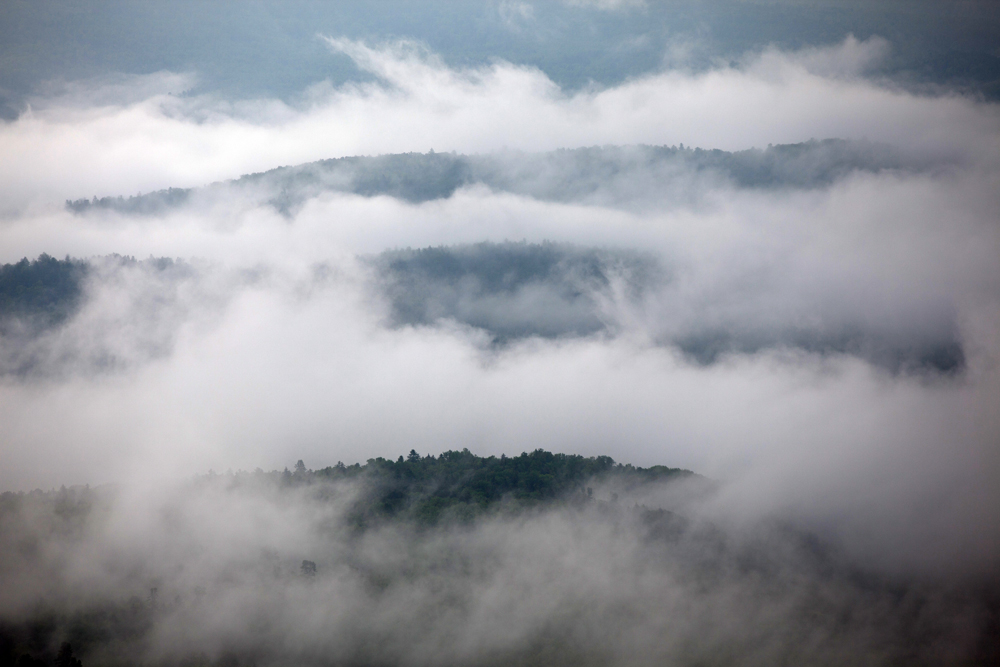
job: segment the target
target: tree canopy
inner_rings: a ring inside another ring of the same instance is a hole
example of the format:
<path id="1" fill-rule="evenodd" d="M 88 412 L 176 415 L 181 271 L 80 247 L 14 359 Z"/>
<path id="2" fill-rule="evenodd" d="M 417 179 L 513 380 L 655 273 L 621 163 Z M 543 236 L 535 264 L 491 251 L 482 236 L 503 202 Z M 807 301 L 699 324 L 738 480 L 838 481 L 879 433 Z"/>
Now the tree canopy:
<path id="1" fill-rule="evenodd" d="M 0 327 L 10 318 L 33 318 L 43 325 L 55 325 L 65 320 L 79 304 L 82 294 L 82 282 L 88 271 L 88 265 L 85 261 L 68 258 L 60 260 L 43 253 L 35 260 L 21 259 L 18 263 L 0 265 Z"/>
<path id="2" fill-rule="evenodd" d="M 518 510 L 549 502 L 587 502 L 593 494 L 587 485 L 612 480 L 626 487 L 695 475 L 690 471 L 662 466 L 646 468 L 617 463 L 609 456 L 586 457 L 578 455 L 554 453 L 539 449 L 513 457 L 477 456 L 467 449 L 446 451 L 437 456 L 419 454 L 411 448 L 410 453 L 395 460 L 379 457 L 349 466 L 342 463 L 316 470 L 308 470 L 300 460 L 294 471 L 281 473 L 282 483 L 288 485 L 306 485 L 354 479 L 364 484 L 364 492 L 359 495 L 349 519 L 359 528 L 390 519 L 412 520 L 419 524 L 433 524 L 443 519 L 463 520 L 502 507 Z"/>

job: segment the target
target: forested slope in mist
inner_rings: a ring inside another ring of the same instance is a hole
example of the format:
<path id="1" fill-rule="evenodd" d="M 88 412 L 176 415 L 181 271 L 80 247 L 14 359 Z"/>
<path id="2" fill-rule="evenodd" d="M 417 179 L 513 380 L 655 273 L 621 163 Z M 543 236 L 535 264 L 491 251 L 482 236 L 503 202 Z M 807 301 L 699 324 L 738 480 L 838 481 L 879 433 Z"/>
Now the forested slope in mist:
<path id="1" fill-rule="evenodd" d="M 189 291 L 196 274 L 190 264 L 168 258 L 137 260 L 133 257 L 117 255 L 86 259 L 67 258 L 59 260 L 44 254 L 33 260 L 23 259 L 17 263 L 0 265 L 0 376 L 23 377 L 72 373 L 114 372 L 142 360 L 161 357 L 171 349 L 177 320 L 188 311 L 179 297 Z M 117 294 L 117 304 L 94 309 L 95 297 L 108 288 Z M 80 326 L 89 330 L 87 334 L 79 335 Z"/>
<path id="2" fill-rule="evenodd" d="M 893 373 L 956 375 L 965 368 L 965 355 L 952 308 L 933 294 L 877 312 L 865 312 L 863 303 L 845 308 L 839 298 L 834 309 L 822 299 L 800 304 L 796 311 L 748 322 L 742 312 L 699 311 L 678 307 L 674 290 L 679 289 L 674 267 L 666 260 L 641 250 L 580 246 L 564 243 L 486 243 L 394 250 L 357 258 L 365 294 L 383 314 L 378 324 L 391 328 L 460 326 L 476 333 L 489 348 L 498 349 L 529 338 L 568 339 L 596 336 L 612 338 L 639 331 L 656 345 L 674 349 L 692 364 L 709 365 L 734 355 L 750 355 L 769 350 L 788 350 L 817 356 L 854 356 Z M 0 305 L 0 375 L 27 377 L 117 372 L 170 354 L 183 323 L 205 308 L 204 317 L 216 317 L 225 304 L 268 279 L 267 269 L 231 269 L 167 258 L 136 259 L 114 255 L 90 260 L 41 258 L 0 267 L 4 301 Z M 324 289 L 334 268 L 319 262 L 295 289 L 300 293 Z"/>
<path id="3" fill-rule="evenodd" d="M 479 184 L 495 190 L 551 201 L 577 201 L 612 204 L 653 197 L 691 198 L 684 190 L 706 184 L 731 184 L 741 188 L 822 188 L 855 172 L 877 173 L 888 170 L 916 172 L 945 166 L 938 160 L 917 157 L 892 146 L 864 141 L 830 139 L 733 152 L 680 146 L 613 146 L 582 148 L 542 153 L 515 152 L 475 155 L 431 152 L 337 158 L 271 170 L 196 189 L 173 188 L 130 197 L 106 196 L 67 201 L 68 209 L 80 213 L 96 208 L 143 215 L 157 214 L 189 202 L 192 197 L 209 199 L 235 193 L 245 198 L 258 198 L 287 215 L 307 200 L 324 192 L 352 193 L 368 197 L 386 195 L 417 203 L 451 196 L 457 189 Z"/>
<path id="4" fill-rule="evenodd" d="M 359 257 L 363 283 L 390 328 L 460 326 L 482 335 L 489 345 L 502 346 L 532 337 L 558 339 L 639 334 L 656 345 L 675 349 L 689 362 L 708 366 L 730 357 L 779 350 L 811 355 L 855 357 L 893 373 L 959 374 L 967 364 L 957 320 L 957 306 L 935 286 L 901 298 L 896 287 L 865 287 L 863 295 L 848 297 L 858 279 L 853 271 L 834 278 L 831 286 L 818 286 L 826 277 L 811 271 L 797 280 L 808 292 L 790 298 L 791 307 L 774 310 L 774 295 L 790 290 L 789 281 L 769 285 L 770 261 L 734 286 L 690 285 L 689 268 L 665 253 L 627 248 L 559 243 L 512 243 L 507 241 L 420 248 L 389 248 Z M 959 168 L 956 158 L 913 151 L 865 140 L 826 139 L 731 152 L 679 146 L 605 146 L 537 153 L 511 151 L 477 155 L 432 152 L 346 157 L 275 169 L 193 189 L 173 188 L 130 197 L 106 196 L 65 202 L 68 210 L 91 221 L 109 215 L 136 220 L 191 215 L 228 215 L 254 210 L 276 212 L 291 224 L 326 198 L 388 197 L 406 207 L 486 193 L 608 211 L 712 210 L 721 197 L 737 192 L 787 196 L 818 191 L 836 197 L 837 187 L 853 187 L 865 179 L 919 179 Z M 157 340 L 125 356 L 113 350 L 88 352 L 91 366 L 117 368 L 143 356 L 144 348 L 159 354 L 170 348 L 169 327 L 157 329 Z M 60 365 L 44 361 L 45 353 L 35 351 L 3 366 L 21 374 Z M 344 267 L 315 263 L 314 277 L 343 273 Z M 113 272 L 103 271 L 104 279 L 91 281 L 96 292 Z M 325 216 L 322 224 L 335 230 L 341 222 Z M 205 283 L 187 272 L 183 277 L 193 286 Z M 221 291 L 215 302 L 225 302 L 233 291 Z M 726 258 L 728 265 L 740 266 L 742 257 Z M 67 352 L 58 358 L 81 358 L 80 352 Z M 259 276 L 266 266 L 243 272 Z M 177 302 L 175 289 L 163 302 Z M 796 220 L 796 227 L 806 229 L 808 220 Z M 157 303 L 152 290 L 143 302 Z"/>
<path id="5" fill-rule="evenodd" d="M 7 593 L 0 614 L 0 665 L 30 667 L 81 660 L 84 667 L 103 665 L 497 665 L 660 664 L 697 665 L 978 664 L 996 657 L 997 603 L 989 590 L 928 577 L 894 577 L 867 571 L 830 544 L 792 524 L 770 519 L 739 528 L 710 520 L 702 513 L 719 487 L 683 469 L 621 465 L 608 458 L 532 452 L 515 457 L 478 457 L 466 450 L 423 456 L 411 450 L 408 456 L 310 470 L 300 461 L 292 470 L 200 476 L 156 498 L 132 496 L 126 487 L 85 487 L 0 495 L 0 583 Z"/>
<path id="6" fill-rule="evenodd" d="M 16 321 L 41 328 L 57 325 L 73 314 L 78 306 L 83 292 L 83 282 L 87 273 L 87 263 L 80 260 L 73 260 L 68 257 L 62 261 L 44 254 L 32 262 L 26 258 L 17 263 L 0 266 L 0 335 L 12 335 L 11 328 Z"/>

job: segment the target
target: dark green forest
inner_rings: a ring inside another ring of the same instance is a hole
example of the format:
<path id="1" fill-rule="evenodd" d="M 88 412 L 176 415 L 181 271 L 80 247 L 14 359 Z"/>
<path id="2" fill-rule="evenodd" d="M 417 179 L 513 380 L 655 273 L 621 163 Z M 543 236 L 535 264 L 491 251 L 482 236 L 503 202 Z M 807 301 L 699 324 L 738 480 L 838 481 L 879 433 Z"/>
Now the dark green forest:
<path id="1" fill-rule="evenodd" d="M 283 471 L 279 480 L 282 484 L 299 485 L 346 479 L 363 479 L 367 488 L 348 515 L 350 523 L 358 527 L 386 520 L 405 520 L 431 526 L 443 519 L 470 520 L 479 514 L 503 508 L 515 512 L 545 503 L 584 503 L 592 501 L 593 488 L 586 485 L 613 481 L 627 488 L 695 476 L 691 471 L 661 466 L 642 468 L 626 464 L 616 464 L 609 456 L 585 457 L 577 455 L 555 454 L 540 449 L 514 457 L 479 457 L 464 449 L 460 451 L 447 451 L 436 457 L 432 455 L 421 456 L 413 450 L 394 461 L 382 458 L 371 459 L 363 465 L 346 466 L 342 463 L 315 471 L 307 470 L 301 460 L 294 471 Z"/>
<path id="2" fill-rule="evenodd" d="M 30 320 L 36 327 L 43 328 L 58 325 L 71 316 L 79 305 L 83 294 L 82 283 L 88 272 L 89 264 L 85 261 L 67 257 L 62 261 L 44 253 L 34 260 L 23 259 L 16 263 L 0 265 L 0 335 L 11 328 L 13 319 Z"/>

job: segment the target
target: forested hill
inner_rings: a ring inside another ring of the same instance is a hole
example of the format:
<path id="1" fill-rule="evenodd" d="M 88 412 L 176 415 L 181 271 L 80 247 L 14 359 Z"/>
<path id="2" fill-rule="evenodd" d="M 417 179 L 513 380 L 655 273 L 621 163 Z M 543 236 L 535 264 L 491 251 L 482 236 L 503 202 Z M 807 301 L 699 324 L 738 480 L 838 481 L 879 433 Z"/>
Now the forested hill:
<path id="1" fill-rule="evenodd" d="M 200 615 L 237 594 L 252 603 L 273 595 L 276 600 L 298 595 L 308 614 L 318 618 L 330 604 L 390 606 L 395 591 L 442 575 L 450 587 L 474 584 L 461 563 L 472 563 L 471 554 L 446 545 L 459 536 L 473 536 L 491 556 L 478 562 L 492 572 L 506 556 L 486 546 L 495 527 L 539 520 L 548 513 L 590 527 L 621 524 L 623 530 L 640 530 L 647 539 L 661 539 L 684 530 L 688 522 L 671 512 L 625 503 L 630 490 L 673 479 L 701 479 L 689 471 L 661 466 L 642 468 L 619 464 L 607 456 L 588 457 L 537 450 L 512 457 L 478 456 L 466 449 L 422 456 L 411 450 L 408 456 L 309 470 L 301 460 L 289 471 L 208 473 L 182 484 L 152 519 L 153 541 L 163 540 L 164 549 L 141 550 L 146 540 L 116 542 L 114 530 L 141 530 L 142 521 L 121 524 L 124 492 L 115 486 L 61 488 L 55 491 L 0 492 L 0 586 L 20 577 L 26 606 L 19 613 L 0 607 L 0 667 L 80 667 L 140 665 L 206 667 L 301 664 L 399 664 L 343 641 L 356 655 L 346 662 L 326 659 L 332 649 L 314 649 L 309 643 L 284 649 L 283 618 L 296 618 L 301 610 L 272 610 L 251 624 L 260 636 L 248 645 L 241 638 L 225 639 L 217 651 L 182 641 L 166 660 L 155 644 L 163 628 L 200 625 Z M 64 564 L 63 557 L 92 569 L 105 557 L 111 583 L 71 586 L 74 568 Z M 401 551 L 369 551 L 367 543 L 399 537 Z M 350 587 L 327 598 L 328 585 Z M 414 614 L 432 614 L 421 602 L 415 602 Z M 453 604 L 447 593 L 433 604 Z M 410 559 L 410 549 L 423 555 Z M 354 605 L 352 614 L 366 614 Z"/>
<path id="2" fill-rule="evenodd" d="M 476 330 L 497 349 L 526 338 L 564 339 L 618 335 L 639 322 L 655 345 L 674 348 L 693 363 L 709 365 L 734 354 L 754 354 L 766 350 L 793 349 L 816 355 L 852 355 L 893 373 L 961 373 L 965 367 L 965 352 L 954 313 L 931 293 L 906 317 L 874 317 L 861 304 L 853 311 L 822 301 L 801 304 L 787 318 L 771 317 L 752 322 L 688 316 L 687 310 L 657 306 L 679 286 L 673 267 L 655 254 L 626 248 L 576 246 L 564 243 L 484 243 L 389 250 L 359 259 L 370 271 L 366 288 L 389 306 L 383 324 L 389 328 L 428 327 L 458 323 Z M 222 270 L 201 270 L 188 261 L 151 257 L 145 260 L 115 255 L 84 260 L 44 256 L 0 266 L 0 376 L 57 376 L 68 373 L 107 373 L 170 354 L 184 314 L 230 298 L 234 292 L 212 291 Z M 113 295 L 114 308 L 100 307 L 102 294 Z M 231 284 L 247 286 L 242 276 L 238 267 Z M 88 308 L 90 317 L 73 317 Z"/>
<path id="3" fill-rule="evenodd" d="M 509 192 L 546 201 L 581 201 L 596 198 L 603 201 L 631 200 L 651 182 L 657 191 L 691 188 L 692 178 L 726 182 L 737 188 L 821 188 L 856 172 L 876 173 L 886 170 L 925 171 L 930 165 L 889 145 L 865 141 L 829 139 L 735 151 L 674 146 L 609 146 L 559 150 L 543 153 L 514 152 L 477 155 L 432 152 L 344 157 L 273 169 L 265 172 L 245 175 L 235 180 L 193 189 L 172 188 L 129 197 L 115 196 L 67 201 L 66 208 L 80 214 L 92 209 L 109 209 L 132 215 L 153 215 L 206 198 L 237 194 L 240 201 L 255 201 L 288 215 L 308 199 L 325 192 L 344 192 L 368 197 L 386 195 L 414 203 L 450 197 L 460 187 L 482 184 L 497 192 Z"/>
<path id="4" fill-rule="evenodd" d="M 501 508 L 515 511 L 548 503 L 586 504 L 595 500 L 592 485 L 603 484 L 626 492 L 647 483 L 699 477 L 690 471 L 658 465 L 647 468 L 617 463 L 608 456 L 587 457 L 537 450 L 514 457 L 480 457 L 464 449 L 460 451 L 447 451 L 438 456 L 420 455 L 413 450 L 394 461 L 380 457 L 349 466 L 342 463 L 317 470 L 309 470 L 300 460 L 293 471 L 274 472 L 232 473 L 231 481 L 236 487 L 266 480 L 288 487 L 324 486 L 350 480 L 360 481 L 364 487 L 347 516 L 348 522 L 359 528 L 387 520 L 406 520 L 428 525 L 443 520 L 469 520 L 479 514 Z M 216 474 L 199 478 L 198 483 L 215 483 Z"/>
<path id="5" fill-rule="evenodd" d="M 358 489 L 345 521 L 357 529 L 387 521 L 414 521 L 425 526 L 444 520 L 467 520 L 502 509 L 511 512 L 555 504 L 583 505 L 592 502 L 617 500 L 617 492 L 627 494 L 648 485 L 683 479 L 699 480 L 709 487 L 712 482 L 688 470 L 657 465 L 645 468 L 615 462 L 611 457 L 552 453 L 541 449 L 511 457 L 479 456 L 466 449 L 422 456 L 413 450 L 395 460 L 379 457 L 351 465 L 342 463 L 314 470 L 299 460 L 293 470 L 210 473 L 192 479 L 193 489 L 220 486 L 236 493 L 252 494 L 301 490 L 318 502 L 338 495 L 339 487 Z M 71 488 L 58 491 L 0 492 L 0 517 L 29 501 L 61 507 L 57 514 L 68 516 L 89 513 L 112 489 Z"/>
<path id="6" fill-rule="evenodd" d="M 35 260 L 31 261 L 25 258 L 16 263 L 0 265 L 0 335 L 4 330 L 5 323 L 12 318 L 37 320 L 40 325 L 58 324 L 71 315 L 79 304 L 82 294 L 82 281 L 88 270 L 88 265 L 85 261 L 68 258 L 60 260 L 43 253 Z"/>

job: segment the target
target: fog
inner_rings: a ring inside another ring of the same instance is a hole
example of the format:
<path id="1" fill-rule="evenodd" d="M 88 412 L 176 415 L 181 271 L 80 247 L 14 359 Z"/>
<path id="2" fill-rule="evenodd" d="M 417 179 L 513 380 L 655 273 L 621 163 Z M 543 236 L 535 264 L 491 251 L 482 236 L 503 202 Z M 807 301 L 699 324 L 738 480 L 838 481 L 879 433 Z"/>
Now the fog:
<path id="1" fill-rule="evenodd" d="M 358 534 L 342 522 L 362 484 L 284 482 L 259 474 L 209 476 L 159 495 L 77 489 L 44 500 L 34 495 L 21 500 L 22 526 L 8 521 L 7 532 L 37 545 L 30 555 L 6 551 L 4 614 L 28 613 L 39 596 L 61 612 L 52 619 L 91 661 L 308 663 L 479 664 L 645 664 L 653 660 L 765 664 L 788 659 L 807 664 L 836 664 L 847 659 L 877 664 L 889 659 L 941 664 L 990 652 L 980 644 L 988 620 L 974 591 L 870 577 L 790 526 L 772 522 L 752 523 L 748 532 L 630 505 L 628 495 L 521 515 L 494 514 L 474 523 L 427 530 L 394 523 Z M 94 625 L 115 641 L 94 641 Z M 304 479 L 308 470 L 285 480 Z"/>
<path id="2" fill-rule="evenodd" d="M 295 102 L 181 93 L 191 78 L 174 73 L 75 82 L 0 125 L 0 262 L 47 255 L 87 260 L 80 296 L 53 322 L 6 314 L 0 328 L 0 490 L 100 484 L 89 514 L 72 526 L 40 496 L 23 495 L 6 520 L 4 550 L 1 612 L 15 619 L 40 599 L 69 613 L 138 596 L 138 639 L 94 660 L 181 661 L 180 644 L 208 660 L 403 663 L 540 661 L 554 635 L 572 656 L 604 663 L 924 661 L 938 663 L 981 654 L 995 631 L 983 581 L 995 585 L 1000 557 L 1000 372 L 1000 140 L 997 105 L 950 91 L 914 92 L 869 72 L 892 51 L 886 40 L 847 38 L 839 44 L 788 51 L 770 47 L 703 71 L 667 67 L 620 83 L 565 92 L 538 69 L 505 63 L 455 68 L 417 42 L 325 41 L 373 78 L 365 82 L 317 84 Z M 386 526 L 353 537 L 339 521 L 358 488 L 341 484 L 329 498 L 228 475 L 189 481 L 206 470 L 280 469 L 301 458 L 314 467 L 462 448 L 484 456 L 546 450 L 691 469 L 719 484 L 690 502 L 654 488 L 611 505 L 487 517 L 463 529 Z M 634 502 L 675 512 L 695 526 L 668 540 L 652 539 Z M 831 546 L 818 561 L 799 551 L 803 534 Z M 304 558 L 318 563 L 314 579 L 297 572 Z M 161 608 L 144 597 L 161 589 Z"/>

